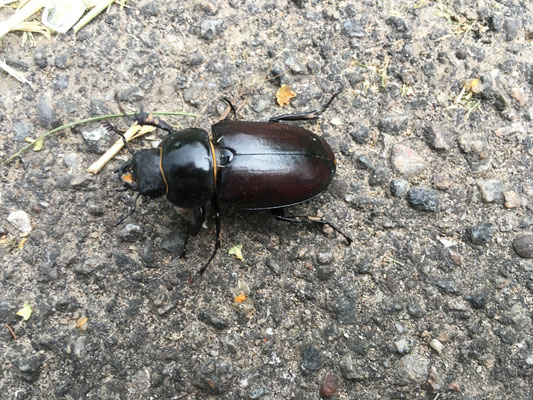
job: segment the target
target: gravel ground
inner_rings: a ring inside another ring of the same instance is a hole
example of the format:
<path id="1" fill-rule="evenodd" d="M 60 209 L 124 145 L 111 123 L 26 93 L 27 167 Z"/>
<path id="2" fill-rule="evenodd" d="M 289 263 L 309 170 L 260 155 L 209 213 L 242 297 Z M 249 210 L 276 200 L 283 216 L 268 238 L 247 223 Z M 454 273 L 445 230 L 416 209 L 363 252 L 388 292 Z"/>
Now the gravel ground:
<path id="1" fill-rule="evenodd" d="M 112 226 L 131 207 L 132 194 L 116 191 L 121 187 L 113 170 L 130 157 L 125 150 L 98 175 L 87 175 L 86 168 L 117 138 L 92 124 L 51 136 L 41 152 L 29 152 L 1 169 L 0 391 L 2 399 L 200 399 L 313 399 L 330 396 L 336 399 L 532 399 L 533 386 L 533 48 L 533 4 L 529 1 L 496 0 L 404 1 L 232 0 L 218 2 L 133 2 L 123 12 L 115 5 L 76 35 L 67 34 L 48 40 L 41 36 L 21 47 L 21 34 L 6 34 L 1 43 L 2 58 L 27 75 L 32 87 L 0 74 L 0 154 L 4 159 L 25 144 L 24 139 L 65 123 L 117 111 L 115 92 L 129 110 L 180 110 L 201 114 L 200 118 L 169 117 L 172 125 L 210 128 L 226 107 L 223 95 L 235 100 L 241 120 L 266 120 L 269 116 L 318 108 L 341 86 L 344 90 L 317 122 L 298 123 L 325 137 L 337 154 L 338 173 L 329 189 L 316 198 L 289 210 L 294 215 L 325 215 L 355 239 L 349 248 L 335 233 L 274 221 L 269 213 L 222 208 L 223 245 L 204 277 L 194 276 L 212 251 L 214 221 L 188 242 L 186 259 L 178 257 L 190 211 L 177 209 L 163 199 L 139 201 L 137 212 L 119 227 Z M 283 110 L 275 103 L 275 93 L 282 83 L 294 86 L 297 97 Z M 164 134 L 158 131 L 149 141 L 136 141 L 133 148 L 149 147 Z M 27 302 L 34 311 L 27 321 L 15 314 Z M 235 244 L 243 244 L 243 262 L 227 253 Z M 233 303 L 236 293 L 250 290 L 246 303 Z M 122 119 L 116 124 L 123 129 L 132 121 Z M 0 8 L 1 20 L 13 11 Z"/>

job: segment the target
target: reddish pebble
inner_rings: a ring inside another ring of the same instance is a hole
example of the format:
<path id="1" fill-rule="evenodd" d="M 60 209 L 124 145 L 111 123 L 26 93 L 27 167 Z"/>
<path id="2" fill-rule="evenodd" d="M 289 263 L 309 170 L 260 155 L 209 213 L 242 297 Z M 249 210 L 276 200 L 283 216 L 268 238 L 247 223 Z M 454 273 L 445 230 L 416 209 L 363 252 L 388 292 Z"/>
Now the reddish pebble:
<path id="1" fill-rule="evenodd" d="M 336 376 L 332 375 L 327 375 L 325 379 L 320 388 L 320 393 L 321 397 L 325 398 L 329 398 L 330 397 L 336 392 L 338 379 Z"/>

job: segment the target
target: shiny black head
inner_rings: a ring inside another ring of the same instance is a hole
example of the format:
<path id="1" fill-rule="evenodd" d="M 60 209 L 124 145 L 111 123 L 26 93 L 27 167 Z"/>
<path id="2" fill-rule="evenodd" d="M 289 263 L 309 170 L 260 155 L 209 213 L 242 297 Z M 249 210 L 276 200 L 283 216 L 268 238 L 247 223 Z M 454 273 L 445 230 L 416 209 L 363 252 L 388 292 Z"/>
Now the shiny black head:
<path id="1" fill-rule="evenodd" d="M 155 198 L 160 197 L 166 194 L 167 188 L 160 169 L 160 149 L 139 150 L 134 154 L 132 159 L 123 165 L 119 170 L 119 176 L 124 186 L 129 190 L 137 192 L 141 195 L 147 196 L 151 198 Z"/>

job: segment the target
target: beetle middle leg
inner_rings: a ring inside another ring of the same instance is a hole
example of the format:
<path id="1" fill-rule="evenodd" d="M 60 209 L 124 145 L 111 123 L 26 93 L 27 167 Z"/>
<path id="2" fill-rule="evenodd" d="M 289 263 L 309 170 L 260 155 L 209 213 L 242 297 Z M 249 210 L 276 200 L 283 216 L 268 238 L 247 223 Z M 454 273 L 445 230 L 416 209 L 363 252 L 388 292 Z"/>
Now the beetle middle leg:
<path id="1" fill-rule="evenodd" d="M 322 227 L 326 225 L 330 227 L 344 237 L 348 242 L 348 244 L 351 244 L 353 240 L 334 225 L 328 221 L 324 219 L 318 217 L 306 216 L 286 216 L 284 212 L 284 208 L 278 208 L 270 210 L 272 213 L 275 219 L 280 221 L 296 223 L 301 223 L 312 224 L 318 227 Z"/>
<path id="2" fill-rule="evenodd" d="M 321 110 L 313 110 L 308 112 L 289 114 L 284 114 L 277 116 L 271 117 L 268 122 L 292 121 L 307 120 L 317 119 L 322 113 L 324 113 L 329 106 L 337 96 L 341 93 L 343 89 L 341 88 L 335 93 Z"/>

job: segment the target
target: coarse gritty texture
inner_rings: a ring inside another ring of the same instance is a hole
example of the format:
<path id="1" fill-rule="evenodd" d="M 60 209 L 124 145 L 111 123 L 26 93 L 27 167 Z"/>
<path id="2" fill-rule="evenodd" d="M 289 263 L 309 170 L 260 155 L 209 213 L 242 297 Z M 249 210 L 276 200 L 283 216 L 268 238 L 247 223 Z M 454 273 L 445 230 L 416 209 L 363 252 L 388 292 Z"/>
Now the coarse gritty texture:
<path id="1" fill-rule="evenodd" d="M 533 385 L 533 260 L 516 254 L 512 242 L 519 236 L 522 255 L 530 256 L 533 227 L 533 45 L 533 9 L 531 1 L 479 0 L 432 1 L 250 0 L 155 2 L 140 0 L 121 11 L 115 4 L 74 36 L 69 33 L 50 40 L 38 35 L 21 48 L 21 33 L 7 33 L 0 46 L 7 63 L 25 73 L 32 87 L 0 73 L 0 154 L 3 159 L 48 128 L 87 117 L 117 112 L 114 94 L 131 110 L 179 110 L 201 113 L 200 119 L 163 118 L 174 126 L 210 128 L 227 106 L 222 97 L 234 100 L 240 120 L 267 120 L 270 116 L 319 108 L 341 87 L 345 89 L 317 121 L 297 123 L 326 138 L 337 156 L 337 174 L 329 189 L 311 201 L 288 209 L 288 215 L 324 215 L 355 239 L 349 248 L 332 232 L 275 221 L 269 213 L 222 208 L 223 241 L 221 250 L 203 277 L 194 276 L 208 257 L 214 242 L 213 220 L 188 242 L 186 259 L 179 258 L 190 211 L 177 209 L 164 200 L 139 199 L 137 212 L 118 228 L 113 226 L 129 209 L 134 195 L 117 191 L 121 186 L 113 170 L 130 157 L 125 150 L 95 177 L 84 171 L 117 137 L 91 124 L 47 138 L 41 152 L 30 151 L 0 170 L 0 391 L 2 399 L 204 399 L 317 399 L 327 377 L 327 393 L 338 399 L 530 399 Z M 7 219 L 15 210 L 26 212 L 33 227 L 20 251 L 21 234 Z M 395 145 L 409 147 L 404 166 L 424 165 L 407 176 L 393 166 L 391 156 Z M 281 110 L 274 95 L 281 84 L 292 85 L 298 97 Z M 15 313 L 27 302 L 34 312 L 26 322 Z M 243 262 L 226 252 L 235 244 L 242 244 Z M 246 283 L 250 293 L 235 306 L 232 299 L 244 289 Z M 403 183 L 395 198 L 389 193 L 392 180 Z M 479 79 L 467 86 L 478 93 L 462 92 L 464 80 Z M 149 148 L 153 142 L 132 142 L 133 149 Z M 504 205 L 503 193 L 514 199 L 512 207 Z M 1 8 L 2 21 L 14 11 Z M 115 121 L 123 130 L 131 121 Z"/>

